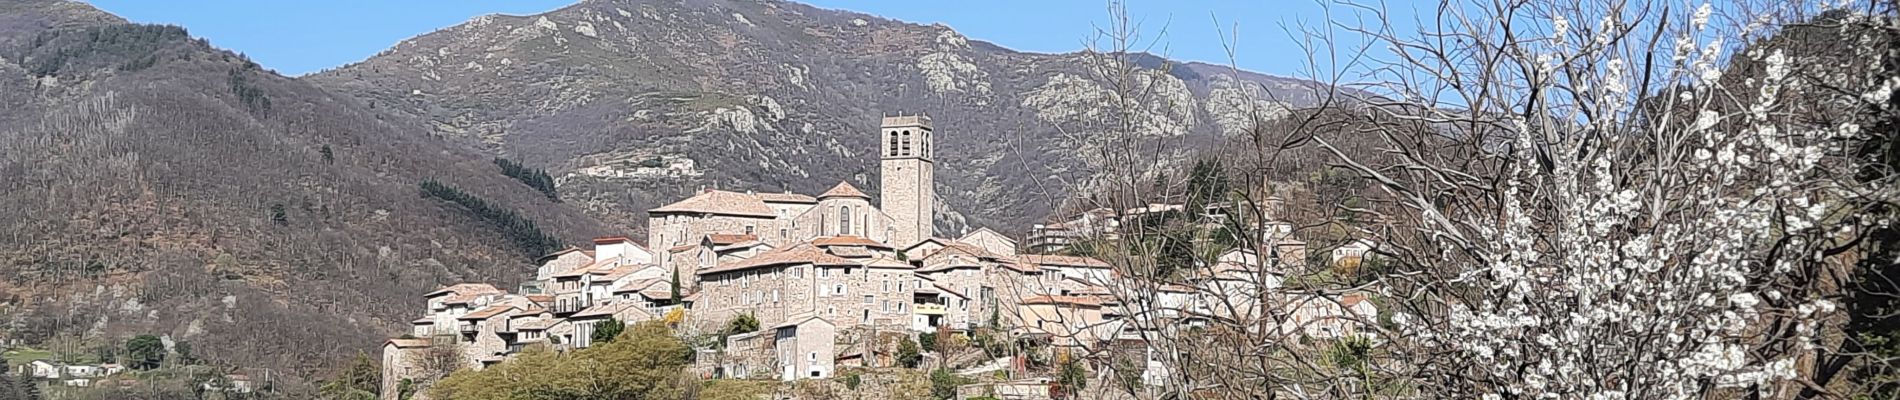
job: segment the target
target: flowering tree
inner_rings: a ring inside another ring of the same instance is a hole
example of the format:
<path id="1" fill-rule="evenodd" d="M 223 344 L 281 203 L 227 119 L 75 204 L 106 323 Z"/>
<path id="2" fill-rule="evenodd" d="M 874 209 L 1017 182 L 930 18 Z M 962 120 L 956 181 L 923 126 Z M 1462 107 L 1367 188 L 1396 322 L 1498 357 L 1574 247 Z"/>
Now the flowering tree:
<path id="1" fill-rule="evenodd" d="M 1827 391 L 1801 367 L 1834 346 L 1840 281 L 1852 258 L 1847 247 L 1875 223 L 1855 218 L 1866 206 L 1893 199 L 1892 188 L 1853 179 L 1859 161 L 1846 150 L 1863 135 L 1859 121 L 1827 113 L 1889 103 L 1895 82 L 1880 75 L 1884 53 L 1870 48 L 1826 49 L 1767 40 L 1797 22 L 1838 6 L 1787 2 L 1724 5 L 1631 1 L 1531 2 L 1446 4 L 1413 35 L 1388 26 L 1342 27 L 1396 52 L 1389 61 L 1354 67 L 1377 79 L 1365 89 L 1388 96 L 1365 98 L 1352 134 L 1378 136 L 1388 150 L 1376 159 L 1347 156 L 1334 145 L 1337 135 L 1315 134 L 1317 142 L 1385 194 L 1386 205 L 1364 209 L 1386 222 L 1365 231 L 1384 240 L 1379 252 L 1395 261 L 1380 287 L 1393 302 L 1396 323 L 1378 332 L 1392 358 L 1380 373 L 1407 379 L 1418 396 L 1451 398 L 1635 398 L 1786 397 Z M 1892 25 L 1891 17 L 1866 15 L 1862 9 L 1835 13 L 1834 23 Z M 1817 86 L 1802 76 L 1826 76 L 1834 87 Z M 1846 40 L 1872 40 L 1855 30 Z"/>
<path id="2" fill-rule="evenodd" d="M 1105 193 L 1085 203 L 1115 211 L 1121 235 L 1115 245 L 1089 248 L 1118 271 L 1100 297 L 1116 307 L 1115 338 L 1140 342 L 1145 363 L 1114 362 L 1116 346 L 1093 347 L 1094 378 L 1140 375 L 1141 385 L 1093 385 L 1105 395 L 1214 398 L 1837 398 L 1868 389 L 1848 380 L 1894 380 L 1892 364 L 1895 292 L 1892 236 L 1896 27 L 1893 2 L 1733 2 L 1721 4 L 1630 0 L 1540 1 L 1444 1 L 1409 29 L 1390 22 L 1381 5 L 1339 1 L 1330 8 L 1375 22 L 1299 29 L 1309 46 L 1318 108 L 1289 111 L 1246 101 L 1213 108 L 1243 111 L 1217 120 L 1244 124 L 1218 150 L 1236 187 L 1220 196 L 1244 217 L 1194 223 L 1221 225 L 1233 248 L 1253 250 L 1260 268 L 1228 270 L 1210 249 L 1190 247 L 1186 272 L 1169 273 L 1163 262 L 1171 226 L 1125 215 L 1155 199 L 1198 197 L 1202 192 L 1173 183 L 1161 149 L 1182 143 L 1140 135 L 1155 101 L 1138 66 L 1124 60 L 1132 36 L 1111 27 L 1101 80 L 1128 82 L 1089 130 L 1126 133 L 1076 137 L 1106 171 L 1081 192 Z M 1338 167 L 1311 172 L 1329 181 L 1342 169 L 1344 200 L 1313 211 L 1282 234 L 1274 180 L 1318 153 Z M 1369 268 L 1331 269 L 1290 252 L 1290 237 L 1321 235 L 1327 229 L 1376 242 Z M 1297 323 L 1309 302 L 1337 302 L 1359 333 L 1339 340 L 1317 339 Z M 1371 293 L 1379 312 L 1351 312 L 1346 293 Z M 1190 292 L 1188 304 L 1167 302 L 1169 290 Z"/>

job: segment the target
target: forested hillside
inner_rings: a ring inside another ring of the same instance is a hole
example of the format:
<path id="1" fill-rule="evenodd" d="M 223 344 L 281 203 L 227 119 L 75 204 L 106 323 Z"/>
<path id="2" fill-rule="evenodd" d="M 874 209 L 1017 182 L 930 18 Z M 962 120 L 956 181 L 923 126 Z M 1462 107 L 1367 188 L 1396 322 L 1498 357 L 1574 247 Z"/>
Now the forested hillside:
<path id="1" fill-rule="evenodd" d="M 129 24 L 77 2 L 32 0 L 0 3 L 0 317 L 7 326 L 0 335 L 60 351 L 90 351 L 144 332 L 166 336 L 169 343 L 190 342 L 201 359 L 229 366 L 270 370 L 291 381 L 404 330 L 423 294 L 444 282 L 476 280 L 508 285 L 531 271 L 532 257 L 549 247 L 621 232 L 548 197 L 542 190 L 504 174 L 492 157 L 427 134 L 429 128 L 405 118 L 378 113 L 365 102 L 334 94 L 262 68 L 241 55 L 213 48 L 178 27 Z M 423 181 L 452 186 L 464 199 L 458 203 L 424 195 Z"/>

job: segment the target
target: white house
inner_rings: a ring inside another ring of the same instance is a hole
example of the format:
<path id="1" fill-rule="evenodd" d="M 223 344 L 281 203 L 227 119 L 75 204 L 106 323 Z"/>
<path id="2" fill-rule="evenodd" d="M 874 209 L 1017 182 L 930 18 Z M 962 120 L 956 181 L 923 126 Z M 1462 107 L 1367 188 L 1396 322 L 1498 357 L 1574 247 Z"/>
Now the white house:
<path id="1" fill-rule="evenodd" d="M 65 368 L 65 375 L 72 377 L 90 378 L 103 375 L 102 371 L 99 367 L 91 365 L 67 365 Z"/>
<path id="2" fill-rule="evenodd" d="M 1332 251 L 1331 258 L 1333 263 L 1338 263 L 1343 260 L 1349 258 L 1363 258 L 1375 247 L 1374 244 L 1363 239 L 1357 239 L 1340 246 Z"/>
<path id="3" fill-rule="evenodd" d="M 44 360 L 34 360 L 27 365 L 31 368 L 31 375 L 36 378 L 51 379 L 59 378 L 63 369 L 60 365 Z"/>

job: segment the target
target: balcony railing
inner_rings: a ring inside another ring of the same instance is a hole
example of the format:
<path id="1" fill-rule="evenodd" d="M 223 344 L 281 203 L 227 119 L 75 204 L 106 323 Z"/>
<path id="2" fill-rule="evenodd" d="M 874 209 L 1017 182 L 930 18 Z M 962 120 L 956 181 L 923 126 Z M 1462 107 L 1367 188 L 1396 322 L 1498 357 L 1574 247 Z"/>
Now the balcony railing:
<path id="1" fill-rule="evenodd" d="M 920 303 L 912 305 L 916 314 L 931 315 L 944 315 L 947 311 L 947 307 L 941 304 L 929 303 Z"/>
<path id="2" fill-rule="evenodd" d="M 460 333 L 465 334 L 475 334 L 478 330 L 477 324 L 469 323 L 459 324 L 457 328 Z"/>

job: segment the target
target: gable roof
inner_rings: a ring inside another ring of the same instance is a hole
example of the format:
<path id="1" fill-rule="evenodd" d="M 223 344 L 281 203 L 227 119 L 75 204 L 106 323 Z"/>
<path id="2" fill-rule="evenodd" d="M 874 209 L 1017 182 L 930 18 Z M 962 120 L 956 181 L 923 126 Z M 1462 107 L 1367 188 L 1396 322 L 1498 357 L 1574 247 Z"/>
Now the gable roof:
<path id="1" fill-rule="evenodd" d="M 430 292 L 424 295 L 424 297 L 434 297 L 446 294 L 459 294 L 463 295 L 482 294 L 495 294 L 502 293 L 502 291 L 489 284 L 481 283 L 461 283 L 444 287 L 435 291 Z"/>
<path id="2" fill-rule="evenodd" d="M 914 269 L 915 267 L 911 264 L 886 257 L 879 257 L 864 263 L 864 265 L 870 268 L 908 269 Z"/>
<path id="3" fill-rule="evenodd" d="M 964 235 L 957 239 L 959 241 L 964 241 L 980 235 L 990 235 L 1004 240 L 1013 244 L 1018 242 L 1015 239 L 986 227 L 981 227 Z"/>
<path id="4" fill-rule="evenodd" d="M 785 322 L 779 324 L 772 327 L 774 329 L 803 325 L 808 322 L 813 321 L 836 326 L 828 320 L 821 317 L 814 313 L 802 313 L 787 318 Z"/>
<path id="5" fill-rule="evenodd" d="M 860 246 L 884 249 L 891 249 L 892 247 L 886 244 L 873 240 L 859 236 L 849 235 L 841 235 L 837 236 L 826 236 L 813 239 L 809 244 L 820 247 L 841 246 Z"/>
<path id="6" fill-rule="evenodd" d="M 607 317 L 621 312 L 631 310 L 651 320 L 653 316 L 634 302 L 615 302 L 587 308 L 569 317 L 570 320 L 592 319 L 598 317 Z M 623 321 L 626 322 L 635 322 L 633 321 Z"/>
<path id="7" fill-rule="evenodd" d="M 386 341 L 384 345 L 394 345 L 398 348 L 422 348 L 431 346 L 431 341 L 427 339 L 413 339 L 393 338 Z"/>
<path id="8" fill-rule="evenodd" d="M 810 196 L 806 195 L 787 192 L 781 193 L 762 193 L 755 194 L 760 200 L 769 203 L 797 203 L 806 204 L 817 203 L 816 199 Z"/>
<path id="9" fill-rule="evenodd" d="M 709 189 L 701 193 L 680 201 L 657 208 L 649 210 L 649 214 L 693 213 L 770 218 L 776 216 L 774 210 L 757 196 L 735 192 Z"/>
<path id="10" fill-rule="evenodd" d="M 665 280 L 658 278 L 650 278 L 631 281 L 614 289 L 612 293 L 617 294 L 633 292 L 639 292 L 647 289 L 652 286 Z M 667 286 L 670 292 L 670 282 Z"/>
<path id="11" fill-rule="evenodd" d="M 735 271 L 772 266 L 807 264 L 827 266 L 859 266 L 856 262 L 830 254 L 810 244 L 801 244 L 763 253 L 754 257 L 705 269 L 696 273 L 700 275 Z"/>
<path id="12" fill-rule="evenodd" d="M 1056 266 L 1069 267 L 1098 268 L 1103 269 L 1110 268 L 1109 264 L 1101 260 L 1089 257 L 1073 256 L 1049 255 L 1024 255 L 1019 257 L 1022 262 L 1040 266 Z"/>
<path id="13" fill-rule="evenodd" d="M 844 197 L 869 199 L 869 196 L 847 182 L 842 181 L 829 190 L 818 196 L 818 199 L 823 199 L 839 197 Z"/>
<path id="14" fill-rule="evenodd" d="M 706 235 L 705 239 L 710 241 L 716 245 L 726 245 L 759 239 L 756 235 L 748 234 L 729 234 L 715 233 Z"/>
<path id="15" fill-rule="evenodd" d="M 472 320 L 485 319 L 496 316 L 514 309 L 514 306 L 503 304 L 495 304 L 475 311 L 458 318 L 458 320 Z"/>

